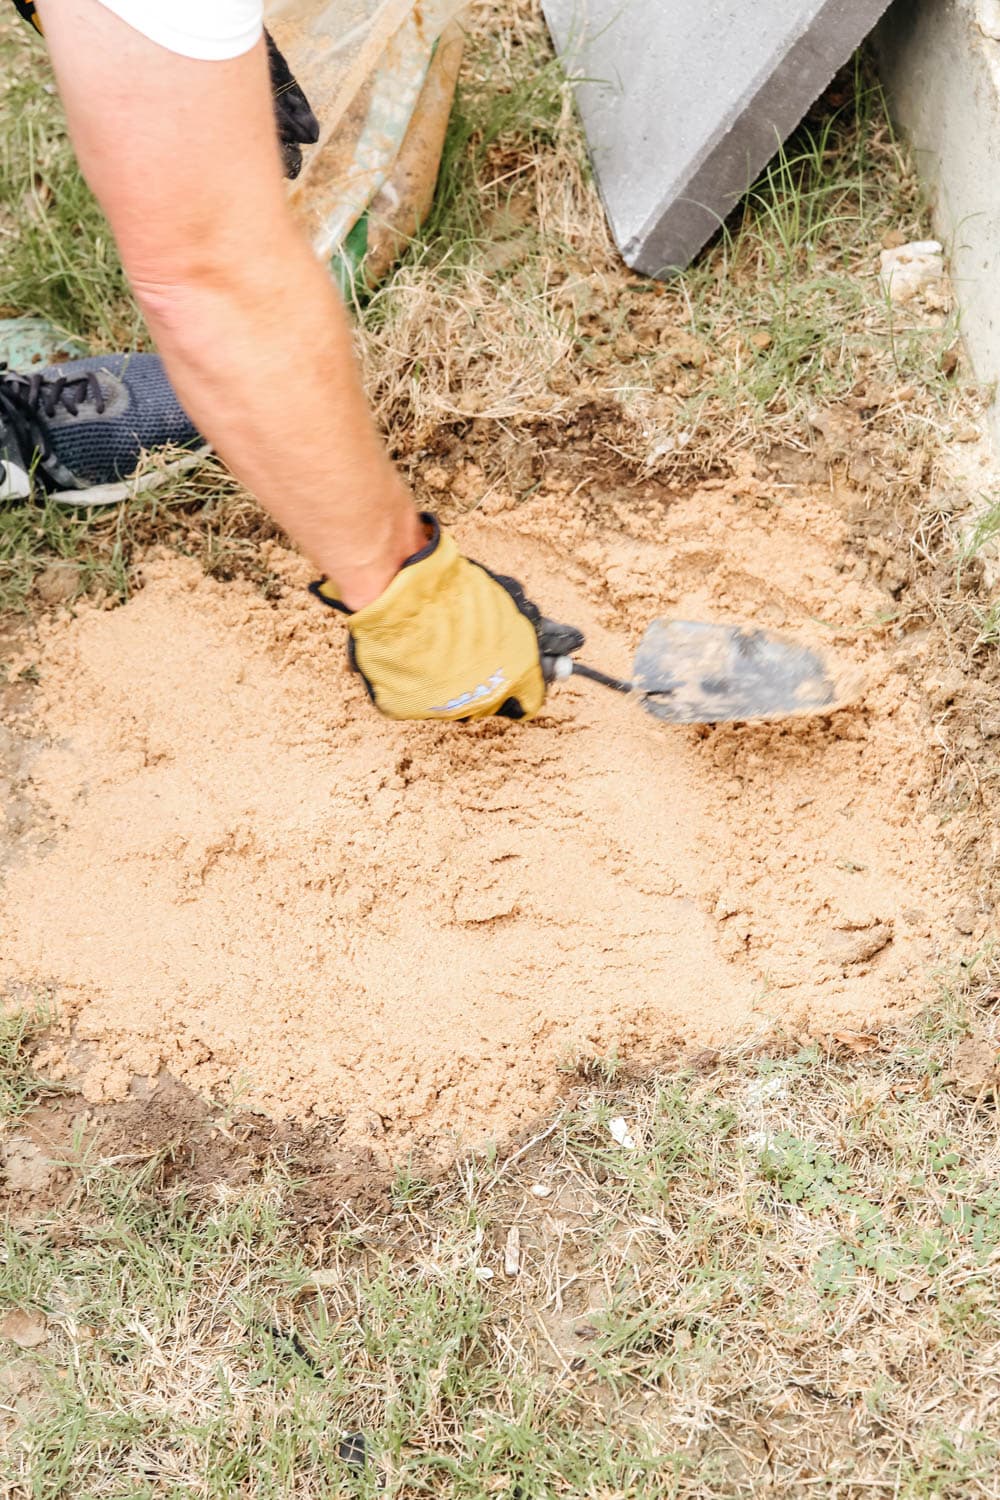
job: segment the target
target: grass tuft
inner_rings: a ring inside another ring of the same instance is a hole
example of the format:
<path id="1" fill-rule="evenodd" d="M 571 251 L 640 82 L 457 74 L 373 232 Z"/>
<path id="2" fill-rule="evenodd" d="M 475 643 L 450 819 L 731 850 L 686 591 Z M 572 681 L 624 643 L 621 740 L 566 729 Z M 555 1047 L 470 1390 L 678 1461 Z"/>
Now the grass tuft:
<path id="1" fill-rule="evenodd" d="M 25 1112 L 38 1097 L 51 1091 L 52 1086 L 34 1071 L 31 1060 L 34 1040 L 42 1034 L 50 1022 L 50 1016 L 44 1008 L 38 1007 L 30 1010 L 24 1009 L 0 1012 L 0 1131 L 4 1122 L 10 1122 Z"/>
<path id="2" fill-rule="evenodd" d="M 344 1494 L 480 1500 L 484 1497 L 717 1500 L 756 1493 L 996 1497 L 1000 1437 L 992 1414 L 1000 1392 L 1000 1154 L 995 1102 L 960 1091 L 953 1070 L 957 1029 L 996 1045 L 995 970 L 984 958 L 957 977 L 953 1014 L 863 1045 L 784 1042 L 721 1056 L 708 1070 L 615 1085 L 567 1110 L 526 1154 L 463 1165 L 434 1185 L 401 1173 L 379 1213 L 299 1220 L 294 1182 L 271 1166 L 237 1186 L 189 1187 L 157 1157 L 127 1166 L 88 1153 L 57 1211 L 17 1220 L 0 1250 L 0 1300 L 47 1321 L 48 1341 L 12 1363 L 20 1395 L 7 1437 L 6 1496 L 223 1500 Z M 511 1230 L 517 1229 L 518 1274 L 504 1273 Z M 618 1115 L 626 1119 L 631 1146 L 608 1129 Z"/>
<path id="3" fill-rule="evenodd" d="M 77 336 L 101 349 L 131 348 L 141 336 L 141 322 L 128 293 L 117 252 L 101 213 L 80 174 L 70 144 L 41 41 L 13 17 L 0 22 L 0 60 L 4 81 L 0 88 L 0 226 L 4 231 L 0 261 L 0 306 L 10 315 L 34 314 L 48 318 L 68 335 Z"/>

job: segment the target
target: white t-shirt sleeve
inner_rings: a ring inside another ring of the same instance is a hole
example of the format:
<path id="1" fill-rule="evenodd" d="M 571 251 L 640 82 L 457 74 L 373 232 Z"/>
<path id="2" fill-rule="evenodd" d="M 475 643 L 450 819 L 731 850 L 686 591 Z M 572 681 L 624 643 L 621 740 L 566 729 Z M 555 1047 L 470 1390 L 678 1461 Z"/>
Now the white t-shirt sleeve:
<path id="1" fill-rule="evenodd" d="M 239 56 L 253 47 L 263 32 L 263 0 L 101 0 L 106 7 L 147 38 L 172 51 L 188 57 L 206 60 L 222 60 Z"/>

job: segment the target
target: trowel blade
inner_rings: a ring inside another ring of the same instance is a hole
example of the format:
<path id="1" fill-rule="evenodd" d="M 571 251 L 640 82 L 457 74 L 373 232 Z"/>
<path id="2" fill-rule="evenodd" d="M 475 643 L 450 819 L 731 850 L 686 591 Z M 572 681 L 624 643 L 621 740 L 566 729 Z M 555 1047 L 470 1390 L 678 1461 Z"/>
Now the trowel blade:
<path id="1" fill-rule="evenodd" d="M 820 712 L 838 703 L 836 686 L 825 663 L 814 651 L 758 630 L 713 624 L 655 619 L 645 633 L 634 658 L 632 685 L 645 709 L 660 720 L 683 724 L 774 718 Z"/>

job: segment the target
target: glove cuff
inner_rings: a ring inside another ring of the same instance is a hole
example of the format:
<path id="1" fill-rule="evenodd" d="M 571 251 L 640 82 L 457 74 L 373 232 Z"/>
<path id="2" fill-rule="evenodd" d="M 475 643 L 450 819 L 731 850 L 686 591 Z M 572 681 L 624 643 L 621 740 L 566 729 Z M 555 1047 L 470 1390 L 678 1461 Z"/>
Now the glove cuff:
<path id="1" fill-rule="evenodd" d="M 433 591 L 450 563 L 459 556 L 457 546 L 448 533 L 443 532 L 436 516 L 429 512 L 421 512 L 418 517 L 427 530 L 428 538 L 423 547 L 405 559 L 387 587 L 373 602 L 354 612 L 338 597 L 335 584 L 327 577 L 308 584 L 309 591 L 324 604 L 371 628 L 377 629 L 382 618 L 388 617 L 395 623 L 400 617 L 412 578 L 405 570 L 434 558 L 434 568 L 424 570 L 428 583 L 418 592 Z M 420 607 L 419 598 L 412 607 L 414 612 Z"/>

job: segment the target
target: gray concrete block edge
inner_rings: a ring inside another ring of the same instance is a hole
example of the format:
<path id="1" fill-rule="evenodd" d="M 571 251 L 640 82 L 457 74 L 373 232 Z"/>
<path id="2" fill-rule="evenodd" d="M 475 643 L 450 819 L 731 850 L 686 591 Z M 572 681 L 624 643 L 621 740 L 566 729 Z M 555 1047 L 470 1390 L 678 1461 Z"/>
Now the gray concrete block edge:
<path id="1" fill-rule="evenodd" d="M 674 259 L 664 258 L 670 234 L 662 213 L 650 215 L 638 253 L 620 245 L 626 264 L 642 273 L 657 277 L 683 268 L 710 239 L 834 76 L 872 29 L 885 9 L 889 0 L 870 0 L 867 6 L 844 7 L 842 0 L 826 0 L 822 13 L 784 50 L 770 70 L 761 70 L 693 167 L 688 188 L 674 200 L 677 205 L 688 204 L 704 213 L 705 219 L 681 244 Z M 742 127 L 741 167 L 732 160 L 732 137 Z M 721 205 L 713 211 L 704 206 L 714 199 Z"/>

